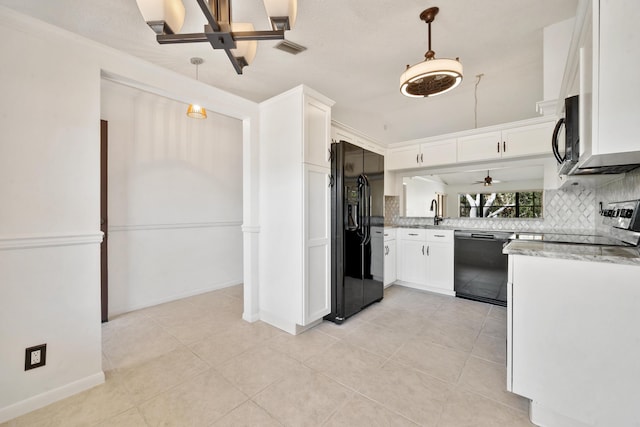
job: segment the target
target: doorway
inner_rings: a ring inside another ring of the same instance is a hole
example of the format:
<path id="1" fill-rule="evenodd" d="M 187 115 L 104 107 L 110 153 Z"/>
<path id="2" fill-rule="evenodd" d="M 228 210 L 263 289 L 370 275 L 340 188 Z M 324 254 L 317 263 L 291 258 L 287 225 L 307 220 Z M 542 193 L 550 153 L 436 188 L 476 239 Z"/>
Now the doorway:
<path id="1" fill-rule="evenodd" d="M 107 203 L 108 199 L 107 194 L 107 179 L 108 175 L 107 171 L 108 133 L 108 122 L 101 119 L 100 126 L 100 228 L 103 233 L 103 239 L 101 245 L 101 320 L 103 323 L 108 321 L 108 255 L 108 230 Z"/>

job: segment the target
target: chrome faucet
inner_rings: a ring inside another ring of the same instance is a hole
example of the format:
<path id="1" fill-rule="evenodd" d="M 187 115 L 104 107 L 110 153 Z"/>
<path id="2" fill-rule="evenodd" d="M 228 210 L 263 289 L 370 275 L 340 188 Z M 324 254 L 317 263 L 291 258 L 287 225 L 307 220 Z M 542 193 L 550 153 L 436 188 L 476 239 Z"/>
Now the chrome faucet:
<path id="1" fill-rule="evenodd" d="M 438 207 L 438 203 L 436 199 L 432 199 L 430 209 L 430 211 L 434 212 L 434 206 L 435 208 L 434 221 L 434 225 L 437 226 L 442 219 L 438 215 L 439 210 Z"/>

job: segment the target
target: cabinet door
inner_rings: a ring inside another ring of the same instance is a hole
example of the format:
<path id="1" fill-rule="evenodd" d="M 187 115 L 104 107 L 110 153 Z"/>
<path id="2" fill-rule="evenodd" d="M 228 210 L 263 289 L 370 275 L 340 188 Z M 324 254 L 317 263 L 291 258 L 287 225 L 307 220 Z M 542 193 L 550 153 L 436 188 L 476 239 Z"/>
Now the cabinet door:
<path id="1" fill-rule="evenodd" d="M 500 131 L 495 131 L 458 138 L 457 146 L 458 150 L 457 161 L 462 162 L 490 159 L 496 159 L 501 157 L 502 151 L 502 136 Z"/>
<path id="2" fill-rule="evenodd" d="M 419 147 L 417 144 L 412 146 L 402 147 L 393 149 L 388 151 L 385 162 L 387 170 L 394 170 L 415 168 L 420 167 L 419 156 Z"/>
<path id="3" fill-rule="evenodd" d="M 427 285 L 451 291 L 454 289 L 454 252 L 453 245 L 449 243 L 431 242 L 427 242 L 428 263 L 427 272 Z"/>
<path id="4" fill-rule="evenodd" d="M 330 206 L 329 169 L 307 164 L 303 165 L 304 195 L 304 253 L 302 303 L 303 309 L 301 322 L 303 326 L 321 318 L 330 312 L 330 292 L 331 288 L 330 279 Z"/>
<path id="5" fill-rule="evenodd" d="M 422 285 L 426 284 L 426 273 L 427 269 L 426 256 L 426 242 L 413 240 L 400 240 L 401 249 L 400 258 L 400 275 L 399 279 L 404 281 Z"/>
<path id="6" fill-rule="evenodd" d="M 640 120 L 638 120 L 638 101 L 640 97 L 640 86 L 637 79 L 637 71 L 640 67 L 640 53 L 638 49 L 640 42 L 640 34 L 637 29 L 640 12 L 640 3 L 636 1 L 624 1 L 602 0 L 593 4 L 600 8 L 596 11 L 600 23 L 596 28 L 598 41 L 597 56 L 594 55 L 596 73 L 594 80 L 594 120 L 598 120 L 594 130 L 598 130 L 594 137 L 593 154 L 636 152 L 633 162 L 623 155 L 618 164 L 636 162 L 639 150 L 638 137 L 640 130 Z"/>
<path id="7" fill-rule="evenodd" d="M 303 156 L 304 162 L 324 167 L 330 167 L 330 146 L 331 142 L 330 138 L 331 126 L 331 108 L 311 97 L 306 96 L 304 107 L 304 151 Z"/>
<path id="8" fill-rule="evenodd" d="M 370 272 L 374 279 L 378 281 L 383 281 L 384 263 L 384 255 L 386 250 L 384 240 L 383 231 L 383 227 L 371 227 L 371 270 Z"/>
<path id="9" fill-rule="evenodd" d="M 502 137 L 504 142 L 502 158 L 544 154 L 551 154 L 551 137 L 553 133 L 554 122 L 548 122 L 539 124 L 524 126 L 519 127 L 502 131 Z"/>
<path id="10" fill-rule="evenodd" d="M 420 160 L 422 166 L 433 166 L 451 164 L 456 163 L 457 159 L 457 139 L 451 139 L 442 141 L 420 144 Z"/>
<path id="11" fill-rule="evenodd" d="M 396 281 L 396 240 L 388 240 L 384 242 L 384 279 L 383 283 L 385 287 Z"/>

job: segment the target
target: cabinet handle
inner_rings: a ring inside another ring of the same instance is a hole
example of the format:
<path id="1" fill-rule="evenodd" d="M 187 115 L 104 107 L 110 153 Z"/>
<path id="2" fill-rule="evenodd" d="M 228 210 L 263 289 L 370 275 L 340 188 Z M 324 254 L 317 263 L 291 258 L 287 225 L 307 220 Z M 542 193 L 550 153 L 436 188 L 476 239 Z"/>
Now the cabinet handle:
<path id="1" fill-rule="evenodd" d="M 410 233 L 407 235 L 414 236 L 418 236 L 418 234 L 416 233 Z"/>
<path id="2" fill-rule="evenodd" d="M 376 230 L 376 234 L 380 234 L 383 232 L 377 231 Z"/>
<path id="3" fill-rule="evenodd" d="M 434 234 L 434 237 L 440 237 L 444 238 L 446 236 L 444 235 Z"/>
<path id="4" fill-rule="evenodd" d="M 507 152 L 506 151 L 506 141 L 503 141 L 503 153 Z"/>
<path id="5" fill-rule="evenodd" d="M 424 256 L 425 252 L 425 248 L 423 244 L 422 249 L 422 253 Z"/>
<path id="6" fill-rule="evenodd" d="M 429 256 L 429 246 L 427 246 L 427 256 Z"/>
<path id="7" fill-rule="evenodd" d="M 420 154 L 420 161 L 422 164 L 423 160 L 423 154 Z"/>
<path id="8" fill-rule="evenodd" d="M 500 153 L 500 144 L 498 141 L 497 146 L 497 153 Z"/>
<path id="9" fill-rule="evenodd" d="M 333 187 L 334 183 L 334 179 L 333 175 L 328 175 L 329 179 L 329 183 L 328 187 Z"/>
<path id="10" fill-rule="evenodd" d="M 417 154 L 416 157 L 416 163 L 419 163 L 419 154 Z"/>

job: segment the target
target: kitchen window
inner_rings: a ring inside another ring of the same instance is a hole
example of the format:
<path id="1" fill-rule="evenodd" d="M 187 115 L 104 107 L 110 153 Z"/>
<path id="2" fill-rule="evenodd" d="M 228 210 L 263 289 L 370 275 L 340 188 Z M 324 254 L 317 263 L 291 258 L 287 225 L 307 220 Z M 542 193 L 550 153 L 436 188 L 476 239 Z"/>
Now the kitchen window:
<path id="1" fill-rule="evenodd" d="M 520 192 L 478 193 L 473 193 L 459 194 L 459 209 L 460 217 L 508 218 L 542 218 L 543 209 L 542 204 L 542 191 L 522 191 Z"/>

